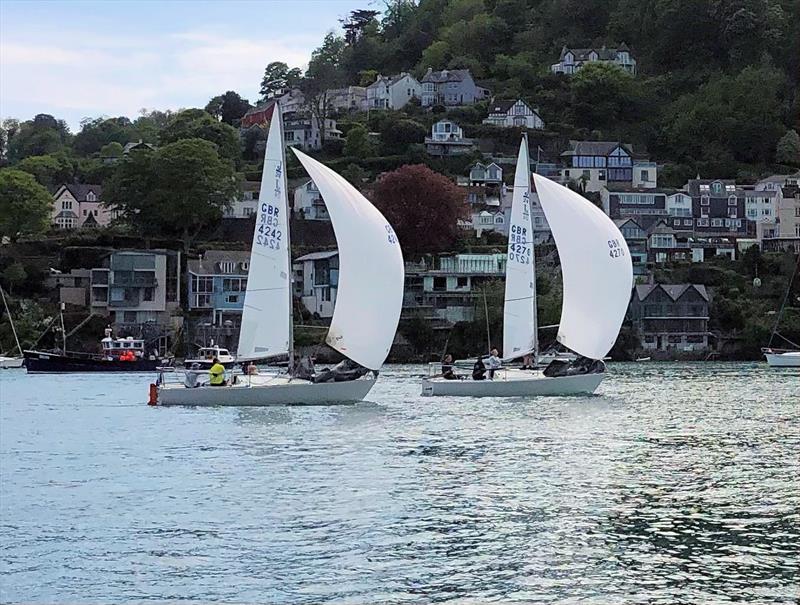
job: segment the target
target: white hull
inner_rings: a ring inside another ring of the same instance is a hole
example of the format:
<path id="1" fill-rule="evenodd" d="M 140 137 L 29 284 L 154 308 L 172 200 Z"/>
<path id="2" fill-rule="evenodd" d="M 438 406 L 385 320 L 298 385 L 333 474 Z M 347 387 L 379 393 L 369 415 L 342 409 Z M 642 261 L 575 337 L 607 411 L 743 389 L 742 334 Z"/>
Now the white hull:
<path id="1" fill-rule="evenodd" d="M 791 351 L 793 352 L 777 353 L 765 353 L 765 355 L 768 365 L 772 367 L 800 367 L 800 351 Z"/>
<path id="2" fill-rule="evenodd" d="M 498 371 L 494 380 L 473 381 L 468 377 L 463 380 L 448 380 L 440 377 L 422 380 L 422 396 L 460 396 L 483 397 L 522 397 L 576 395 L 593 393 L 602 381 L 606 373 L 599 373 L 547 378 L 541 373 L 516 370 Z"/>
<path id="3" fill-rule="evenodd" d="M 24 359 L 22 357 L 14 358 L 4 357 L 0 357 L 0 369 L 22 368 Z"/>
<path id="4" fill-rule="evenodd" d="M 219 406 L 269 406 L 292 405 L 325 405 L 346 404 L 361 401 L 369 392 L 375 383 L 375 379 L 367 378 L 344 382 L 316 383 L 300 380 L 289 380 L 285 378 L 269 378 L 263 381 L 248 383 L 248 379 L 240 377 L 240 384 L 223 387 L 204 386 L 193 388 L 188 388 L 179 384 L 168 384 L 158 388 L 158 405 Z"/>

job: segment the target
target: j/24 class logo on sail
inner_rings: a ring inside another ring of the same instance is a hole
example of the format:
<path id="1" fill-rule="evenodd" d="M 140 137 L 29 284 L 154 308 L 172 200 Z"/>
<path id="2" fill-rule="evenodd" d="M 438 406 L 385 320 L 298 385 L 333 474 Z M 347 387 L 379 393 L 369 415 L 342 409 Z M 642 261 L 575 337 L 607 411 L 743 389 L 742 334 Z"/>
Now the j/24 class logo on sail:
<path id="1" fill-rule="evenodd" d="M 279 218 L 280 208 L 267 203 L 262 203 L 259 218 L 259 223 L 256 236 L 256 240 L 259 245 L 272 250 L 277 250 L 281 249 L 282 233 Z"/>
<path id="2" fill-rule="evenodd" d="M 625 252 L 618 239 L 614 239 L 612 240 L 608 240 L 609 254 L 610 258 L 616 258 L 625 256 Z"/>

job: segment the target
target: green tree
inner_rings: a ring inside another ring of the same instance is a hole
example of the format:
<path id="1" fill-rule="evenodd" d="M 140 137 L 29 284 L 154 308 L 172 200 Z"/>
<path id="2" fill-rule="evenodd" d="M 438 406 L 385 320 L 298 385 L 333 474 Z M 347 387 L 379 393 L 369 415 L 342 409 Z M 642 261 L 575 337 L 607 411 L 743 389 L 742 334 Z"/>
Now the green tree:
<path id="1" fill-rule="evenodd" d="M 122 157 L 124 152 L 124 147 L 118 142 L 114 141 L 103 146 L 100 150 L 100 158 L 115 158 L 117 159 Z"/>
<path id="2" fill-rule="evenodd" d="M 359 157 L 364 158 L 369 156 L 372 147 L 367 130 L 364 126 L 357 124 L 348 131 L 343 151 L 346 156 Z"/>
<path id="3" fill-rule="evenodd" d="M 272 62 L 267 65 L 261 84 L 260 93 L 263 100 L 268 100 L 283 93 L 286 89 L 290 89 L 299 85 L 302 79 L 302 71 L 298 68 L 289 68 L 287 64 L 282 62 Z"/>
<path id="4" fill-rule="evenodd" d="M 166 145 L 185 139 L 199 138 L 211 142 L 217 146 L 220 156 L 232 160 L 237 160 L 240 154 L 240 148 L 237 131 L 229 125 L 218 121 L 204 110 L 196 109 L 189 109 L 176 114 L 161 132 L 160 143 Z"/>
<path id="5" fill-rule="evenodd" d="M 67 126 L 63 120 L 59 120 L 48 114 L 38 114 L 31 120 L 22 122 L 9 139 L 8 144 L 8 158 L 11 164 L 31 155 L 45 155 L 59 151 L 69 143 L 71 135 Z"/>
<path id="6" fill-rule="evenodd" d="M 354 163 L 349 163 L 340 173 L 342 177 L 343 177 L 356 187 L 362 187 L 365 181 L 368 177 L 368 173 L 359 165 Z"/>
<path id="7" fill-rule="evenodd" d="M 572 77 L 571 83 L 572 105 L 575 124 L 588 128 L 606 128 L 613 127 L 620 121 L 629 121 L 634 117 L 639 100 L 635 80 L 629 73 L 612 64 L 596 62 L 587 64 Z"/>
<path id="8" fill-rule="evenodd" d="M 7 237 L 14 243 L 19 237 L 38 235 L 46 231 L 50 223 L 50 219 L 53 203 L 53 199 L 45 188 L 37 182 L 31 174 L 16 169 L 1 169 L 0 174 L 0 238 Z"/>
<path id="9" fill-rule="evenodd" d="M 252 107 L 248 100 L 243 98 L 237 93 L 233 91 L 227 91 L 225 94 L 213 97 L 205 107 L 205 111 L 223 122 L 232 126 L 238 127 L 242 116 Z"/>
<path id="10" fill-rule="evenodd" d="M 6 267 L 2 274 L 4 282 L 10 295 L 13 294 L 15 288 L 26 280 L 27 274 L 23 265 L 18 262 L 14 262 Z"/>
<path id="11" fill-rule="evenodd" d="M 15 168 L 33 175 L 39 184 L 51 190 L 63 183 L 69 183 L 73 181 L 74 171 L 74 167 L 72 161 L 62 152 L 40 156 L 30 156 L 20 161 Z"/>
<path id="12" fill-rule="evenodd" d="M 202 229 L 220 220 L 225 209 L 239 192 L 237 179 L 231 162 L 219 155 L 216 145 L 205 139 L 180 139 L 164 146 L 154 153 L 144 151 L 133 153 L 128 161 L 121 162 L 117 171 L 107 184 L 102 197 L 106 204 L 120 211 L 123 220 L 137 228 L 142 233 L 155 233 L 179 237 L 187 252 Z"/>
<path id="13" fill-rule="evenodd" d="M 800 166 L 800 137 L 796 130 L 792 129 L 787 131 L 777 143 L 776 152 L 776 161 L 780 163 L 792 166 Z"/>
<path id="14" fill-rule="evenodd" d="M 400 120 L 389 120 L 385 121 L 380 132 L 381 136 L 381 141 L 387 153 L 403 154 L 408 150 L 409 145 L 423 143 L 427 130 L 422 124 L 416 121 L 408 119 L 402 119 Z"/>
<path id="15" fill-rule="evenodd" d="M 73 147 L 76 152 L 85 156 L 100 152 L 103 146 L 113 142 L 123 145 L 135 139 L 135 128 L 129 118 L 123 116 L 114 118 L 83 119 L 81 131 L 74 137 Z"/>
<path id="16" fill-rule="evenodd" d="M 451 249 L 460 236 L 457 221 L 465 212 L 465 191 L 444 176 L 423 165 L 405 165 L 396 170 L 384 174 L 374 187 L 373 194 L 376 204 L 394 228 L 405 252 L 412 256 L 424 253 L 433 253 Z"/>
<path id="17" fill-rule="evenodd" d="M 330 101 L 328 95 L 329 90 L 342 86 L 345 82 L 344 74 L 341 67 L 341 61 L 345 46 L 344 39 L 329 32 L 325 37 L 322 45 L 313 52 L 301 87 L 312 116 L 319 123 L 320 141 L 324 145 L 326 134 L 326 125 L 325 121 L 330 112 Z"/>

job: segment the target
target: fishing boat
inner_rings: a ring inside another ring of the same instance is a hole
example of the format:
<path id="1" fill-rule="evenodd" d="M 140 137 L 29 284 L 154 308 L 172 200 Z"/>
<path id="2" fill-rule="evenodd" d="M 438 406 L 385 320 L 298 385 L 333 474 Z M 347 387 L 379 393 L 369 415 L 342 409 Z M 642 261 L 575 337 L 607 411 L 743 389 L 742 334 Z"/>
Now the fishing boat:
<path id="1" fill-rule="evenodd" d="M 212 340 L 211 346 L 199 348 L 196 358 L 184 360 L 184 367 L 188 368 L 209 369 L 212 365 L 216 358 L 225 368 L 232 368 L 236 365 L 237 361 L 235 356 L 231 355 L 228 349 L 219 347 L 218 345 L 214 345 Z"/>
<path id="2" fill-rule="evenodd" d="M 443 375 L 423 378 L 422 395 L 429 396 L 527 396 L 593 393 L 603 380 L 605 369 L 603 360 L 615 342 L 627 309 L 633 280 L 632 265 L 627 245 L 616 225 L 598 208 L 580 195 L 544 177 L 534 174 L 535 188 L 552 232 L 560 258 L 563 281 L 562 313 L 556 340 L 576 355 L 577 359 L 555 359 L 543 370 L 525 370 L 503 367 L 494 371 L 492 380 L 451 379 Z M 503 326 L 503 365 L 527 355 L 536 356 L 538 351 L 535 272 L 531 215 L 531 178 L 527 141 L 524 137 L 520 145 L 514 183 L 506 269 Z"/>
<path id="3" fill-rule="evenodd" d="M 800 253 L 798 257 L 793 274 L 789 282 L 783 301 L 776 318 L 767 347 L 762 349 L 769 367 L 784 367 L 800 368 L 800 345 L 793 342 L 778 332 L 785 309 L 790 298 L 793 287 L 794 281 L 800 269 Z M 792 348 L 773 348 L 772 344 L 776 337 L 789 344 Z"/>
<path id="4" fill-rule="evenodd" d="M 67 351 L 65 338 L 63 351 L 24 350 L 24 355 L 27 372 L 32 374 L 45 373 L 104 372 L 151 372 L 168 364 L 171 360 L 159 357 L 155 352 L 147 353 L 145 340 L 129 337 L 113 338 L 111 328 L 105 328 L 104 337 L 100 342 L 101 354 Z"/>
<path id="5" fill-rule="evenodd" d="M 319 190 L 327 207 L 337 240 L 340 263 L 337 300 L 325 343 L 346 357 L 348 367 L 316 373 L 300 372 L 294 361 L 289 216 L 282 123 L 277 106 L 269 129 L 250 263 L 236 362 L 289 356 L 288 372 L 263 375 L 235 374 L 226 386 L 197 385 L 196 375 L 186 374 L 183 382 L 171 382 L 172 372 L 161 372 L 158 383 L 151 385 L 150 403 L 156 405 L 213 405 L 248 406 L 338 404 L 360 401 L 369 393 L 388 354 L 398 325 L 403 295 L 404 269 L 402 253 L 394 230 L 381 213 L 343 177 L 298 150 L 292 149 Z"/>
<path id="6" fill-rule="evenodd" d="M 8 369 L 19 368 L 23 366 L 24 358 L 21 356 L 10 356 L 0 355 L 0 369 Z M 12 315 L 11 315 L 3 289 L 0 286 L 0 296 L 2 296 L 3 303 L 6 314 L 8 317 L 14 338 L 17 350 L 21 355 L 22 351 L 19 341 L 13 320 Z"/>

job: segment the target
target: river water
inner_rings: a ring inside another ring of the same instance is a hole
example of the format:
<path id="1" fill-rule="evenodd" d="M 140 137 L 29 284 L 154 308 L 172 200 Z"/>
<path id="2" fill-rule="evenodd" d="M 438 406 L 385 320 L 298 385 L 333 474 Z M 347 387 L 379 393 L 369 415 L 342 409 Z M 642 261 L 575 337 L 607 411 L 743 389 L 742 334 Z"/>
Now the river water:
<path id="1" fill-rule="evenodd" d="M 52 603 L 200 601 L 283 603 L 401 603 L 514 601 L 544 603 L 797 603 L 800 588 L 800 371 L 772 370 L 761 364 L 614 363 L 595 397 L 534 399 L 420 398 L 417 366 L 388 366 L 365 404 L 339 407 L 250 409 L 146 407 L 148 375 L 28 376 L 18 370 L 0 373 L 0 602 Z"/>

